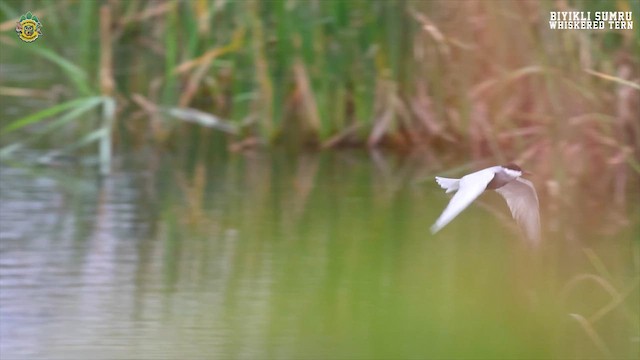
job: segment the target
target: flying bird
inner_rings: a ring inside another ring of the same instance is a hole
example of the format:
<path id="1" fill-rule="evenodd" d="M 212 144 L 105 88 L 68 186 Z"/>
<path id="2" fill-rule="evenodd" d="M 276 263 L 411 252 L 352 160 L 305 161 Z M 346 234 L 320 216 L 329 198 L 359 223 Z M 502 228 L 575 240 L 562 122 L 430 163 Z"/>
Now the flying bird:
<path id="1" fill-rule="evenodd" d="M 540 242 L 540 227 L 539 204 L 536 190 L 531 182 L 521 177 L 523 173 L 522 169 L 514 163 L 502 166 L 494 166 L 466 175 L 459 179 L 436 177 L 436 182 L 448 193 L 457 191 L 443 212 L 431 228 L 432 235 L 436 233 L 450 222 L 486 190 L 495 190 L 505 199 L 513 217 L 531 241 Z"/>

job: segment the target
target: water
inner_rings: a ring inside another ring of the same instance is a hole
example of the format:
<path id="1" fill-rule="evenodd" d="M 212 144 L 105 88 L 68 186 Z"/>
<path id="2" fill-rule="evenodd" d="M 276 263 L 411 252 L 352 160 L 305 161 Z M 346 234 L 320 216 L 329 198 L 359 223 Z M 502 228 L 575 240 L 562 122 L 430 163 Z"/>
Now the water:
<path id="1" fill-rule="evenodd" d="M 542 195 L 545 244 L 536 250 L 525 244 L 509 220 L 507 207 L 497 195 L 489 193 L 434 237 L 427 230 L 449 200 L 432 181 L 418 181 L 433 174 L 419 160 L 352 152 L 292 157 L 255 153 L 193 164 L 187 170 L 182 162 L 165 158 L 122 162 L 111 177 L 98 181 L 90 168 L 23 168 L 4 165 L 0 174 L 0 359 L 179 359 L 225 359 L 554 358 L 638 358 L 640 343 L 640 264 L 636 202 L 621 211 L 626 220 L 613 227 L 609 221 L 559 224 L 551 219 L 556 200 Z M 569 198 L 559 213 L 581 212 L 578 199 Z M 605 202 L 601 203 L 602 215 L 620 210 Z"/>

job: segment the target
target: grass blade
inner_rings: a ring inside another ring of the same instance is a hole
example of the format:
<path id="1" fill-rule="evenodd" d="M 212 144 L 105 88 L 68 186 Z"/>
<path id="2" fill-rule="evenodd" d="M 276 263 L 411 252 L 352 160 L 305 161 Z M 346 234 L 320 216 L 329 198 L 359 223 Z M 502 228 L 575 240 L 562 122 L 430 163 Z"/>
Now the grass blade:
<path id="1" fill-rule="evenodd" d="M 172 117 L 185 121 L 192 122 L 207 127 L 214 128 L 221 131 L 233 134 L 237 133 L 237 129 L 236 126 L 213 115 L 202 111 L 190 108 L 166 108 L 162 110 Z"/>
<path id="2" fill-rule="evenodd" d="M 588 336 L 593 342 L 600 351 L 608 358 L 612 358 L 612 352 L 593 327 L 591 323 L 585 318 L 582 315 L 573 313 L 575 314 L 569 314 L 571 318 L 572 318 L 578 322 Z"/>
<path id="3" fill-rule="evenodd" d="M 100 139 L 99 151 L 100 165 L 100 172 L 103 176 L 109 174 L 111 167 L 112 151 L 111 147 L 112 141 L 112 131 L 116 108 L 116 103 L 114 98 L 106 98 L 103 103 L 102 125 L 101 130 L 103 130 L 103 135 Z"/>
<path id="4" fill-rule="evenodd" d="M 48 133 L 70 122 L 103 102 L 103 98 L 99 97 L 90 97 L 92 98 L 80 99 L 84 102 L 78 104 L 70 111 L 64 115 L 46 125 L 45 127 L 27 139 L 21 142 L 11 144 L 0 149 L 0 158 L 4 158 L 23 147 L 26 144 L 38 139 Z"/>
<path id="5" fill-rule="evenodd" d="M 640 90 L 640 84 L 639 84 L 614 76 L 603 73 L 588 69 L 584 69 L 584 71 L 588 73 L 597 77 L 624 85 L 628 86 L 637 90 Z"/>
<path id="6" fill-rule="evenodd" d="M 19 129 L 37 122 L 41 121 L 46 118 L 50 117 L 69 109 L 79 107 L 90 104 L 94 106 L 103 99 L 100 97 L 91 97 L 87 98 L 83 98 L 70 101 L 48 108 L 36 113 L 16 120 L 4 127 L 0 132 L 5 135 Z"/>
<path id="7" fill-rule="evenodd" d="M 41 56 L 54 63 L 60 67 L 66 74 L 74 84 L 77 90 L 83 95 L 89 95 L 95 93 L 89 84 L 89 80 L 85 71 L 70 61 L 47 48 L 43 47 L 29 47 L 28 49 L 36 54 Z"/>

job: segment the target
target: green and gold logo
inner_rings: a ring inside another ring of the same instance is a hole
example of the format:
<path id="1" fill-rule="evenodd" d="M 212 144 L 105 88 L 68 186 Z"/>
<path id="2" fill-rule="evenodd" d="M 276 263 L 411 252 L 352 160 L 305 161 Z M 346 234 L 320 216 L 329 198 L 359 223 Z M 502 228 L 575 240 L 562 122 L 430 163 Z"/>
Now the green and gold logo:
<path id="1" fill-rule="evenodd" d="M 43 35 L 41 29 L 42 25 L 37 17 L 30 12 L 25 13 L 27 14 L 21 16 L 19 21 L 18 21 L 15 29 L 20 39 L 26 42 L 32 42 L 36 40 L 39 36 Z"/>

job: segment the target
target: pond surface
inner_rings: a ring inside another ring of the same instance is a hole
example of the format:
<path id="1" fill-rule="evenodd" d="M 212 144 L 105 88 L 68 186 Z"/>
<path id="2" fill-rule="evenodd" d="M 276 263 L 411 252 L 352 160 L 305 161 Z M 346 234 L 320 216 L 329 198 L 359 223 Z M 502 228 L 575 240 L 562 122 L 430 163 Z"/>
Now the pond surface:
<path id="1" fill-rule="evenodd" d="M 98 181 L 92 171 L 73 168 L 23 168 L 4 164 L 0 173 L 0 359 L 257 359 L 550 358 L 635 358 L 639 357 L 640 272 L 638 204 L 633 202 L 621 214 L 629 219 L 614 227 L 595 221 L 572 222 L 559 227 L 551 218 L 554 199 L 542 197 L 544 243 L 536 249 L 524 242 L 509 218 L 508 208 L 496 194 L 487 194 L 434 237 L 428 230 L 449 199 L 430 178 L 435 173 L 416 161 L 378 154 L 340 152 L 290 157 L 283 155 L 253 153 L 193 164 L 186 170 L 162 156 L 119 164 L 111 177 Z M 580 210 L 572 199 L 564 199 L 562 213 Z M 606 201 L 601 204 L 603 214 L 614 211 Z"/>

